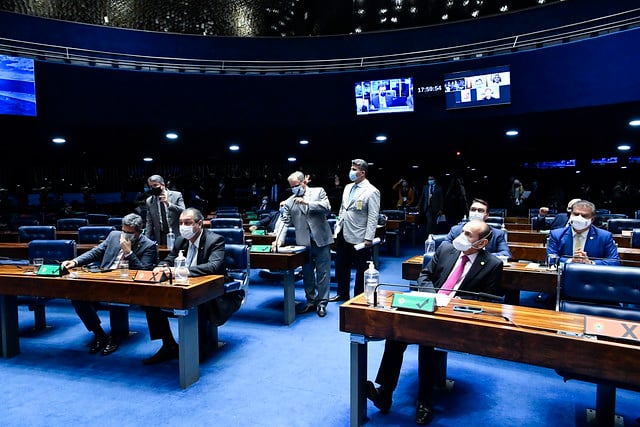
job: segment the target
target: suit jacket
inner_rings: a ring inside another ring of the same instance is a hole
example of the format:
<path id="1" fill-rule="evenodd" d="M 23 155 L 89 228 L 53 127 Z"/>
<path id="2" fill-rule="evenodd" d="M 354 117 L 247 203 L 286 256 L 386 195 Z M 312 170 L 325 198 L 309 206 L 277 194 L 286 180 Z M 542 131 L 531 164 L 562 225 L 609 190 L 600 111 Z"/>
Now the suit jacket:
<path id="1" fill-rule="evenodd" d="M 75 258 L 77 265 L 81 266 L 96 262 L 99 262 L 101 268 L 109 268 L 115 261 L 121 249 L 120 244 L 120 237 L 122 232 L 117 230 L 109 233 L 106 239 L 90 250 Z M 138 239 L 134 240 L 131 248 L 132 252 L 130 256 L 125 258 L 129 263 L 130 268 L 136 270 L 152 270 L 158 262 L 158 250 L 156 242 L 153 241 L 141 234 Z"/>
<path id="2" fill-rule="evenodd" d="M 426 213 L 427 212 L 434 214 L 440 211 L 444 211 L 444 196 L 443 191 L 441 186 L 437 184 L 434 184 L 434 189 L 430 200 L 429 197 L 429 189 L 430 185 L 428 184 L 423 187 L 418 204 L 421 211 Z"/>
<path id="3" fill-rule="evenodd" d="M 203 229 L 201 237 L 198 246 L 198 252 L 195 265 L 189 267 L 189 276 L 197 276 L 213 274 L 226 274 L 225 255 L 225 242 L 224 237 L 210 230 Z M 174 267 L 174 261 L 181 249 L 185 257 L 188 257 L 189 241 L 179 234 L 175 241 L 173 249 L 163 261 L 169 265 Z"/>
<path id="4" fill-rule="evenodd" d="M 351 183 L 345 186 L 342 197 L 342 201 L 339 213 L 339 219 L 335 227 L 342 230 L 344 239 L 349 243 L 354 244 L 362 243 L 365 239 L 372 241 L 375 237 L 378 221 L 380 206 L 380 191 L 367 180 L 369 179 L 365 179 L 357 185 L 353 198 L 349 201 L 351 189 L 355 184 Z"/>
<path id="5" fill-rule="evenodd" d="M 327 220 L 327 215 L 331 212 L 331 208 L 329 200 L 325 190 L 321 187 L 306 187 L 303 199 L 309 204 L 303 204 L 295 203 L 295 197 L 291 196 L 285 201 L 283 214 L 281 223 L 276 231 L 276 236 L 283 236 L 282 227 L 291 226 L 295 227 L 296 245 L 311 246 L 310 232 L 318 246 L 321 247 L 328 245 L 334 242 L 332 235 L 331 229 Z"/>
<path id="6" fill-rule="evenodd" d="M 568 221 L 568 214 L 566 213 L 561 213 L 557 214 L 550 226 L 550 230 L 552 230 L 565 227 L 567 225 Z"/>
<path id="7" fill-rule="evenodd" d="M 492 234 L 488 244 L 485 248 L 485 250 L 494 255 L 499 256 L 507 256 L 511 259 L 512 255 L 509 248 L 505 231 L 495 227 L 491 226 Z M 464 223 L 452 226 L 446 238 L 446 241 L 451 242 L 460 234 L 461 234 Z"/>
<path id="8" fill-rule="evenodd" d="M 592 225 L 587 232 L 587 237 L 584 246 L 584 250 L 588 255 L 591 260 L 600 265 L 620 265 L 619 256 L 613 235 L 609 232 Z M 567 227 L 551 230 L 547 250 L 547 254 L 555 254 L 560 256 L 560 263 L 566 262 L 573 256 L 573 235 L 571 225 Z"/>
<path id="9" fill-rule="evenodd" d="M 161 236 L 162 223 L 161 222 L 157 196 L 149 196 L 146 200 L 147 212 L 146 216 L 145 233 L 146 236 L 157 242 L 162 241 Z M 175 236 L 179 236 L 179 216 L 185 208 L 183 196 L 181 192 L 166 189 L 166 194 L 170 204 L 167 210 L 168 223 Z"/>
<path id="10" fill-rule="evenodd" d="M 460 285 L 459 289 L 474 292 L 482 292 L 500 296 L 504 294 L 501 283 L 502 281 L 503 262 L 485 250 L 477 252 L 477 256 Z M 430 261 L 422 271 L 418 279 L 418 285 L 420 289 L 429 292 L 437 292 L 444 283 L 452 270 L 458 258 L 460 251 L 456 250 L 451 243 L 444 241 L 438 248 Z M 473 296 L 461 295 L 461 297 L 473 299 Z"/>

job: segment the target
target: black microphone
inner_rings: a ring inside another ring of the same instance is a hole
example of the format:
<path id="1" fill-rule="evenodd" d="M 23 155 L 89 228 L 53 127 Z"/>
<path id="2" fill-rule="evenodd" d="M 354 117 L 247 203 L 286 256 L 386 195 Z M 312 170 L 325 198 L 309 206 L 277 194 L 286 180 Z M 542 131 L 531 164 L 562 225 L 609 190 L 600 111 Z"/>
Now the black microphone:
<path id="1" fill-rule="evenodd" d="M 485 300 L 491 302 L 501 302 L 503 301 L 503 297 L 498 295 L 482 292 L 466 291 L 467 290 L 456 289 L 458 290 L 453 290 L 450 292 L 455 293 L 461 293 L 465 295 L 470 295 L 479 297 L 480 300 Z"/>
<path id="2" fill-rule="evenodd" d="M 373 296 L 373 308 L 377 307 L 377 295 L 378 289 L 380 286 L 399 287 L 405 288 L 409 288 L 409 285 L 390 284 L 384 283 L 379 283 L 379 284 L 375 286 Z"/>
<path id="3" fill-rule="evenodd" d="M 282 221 L 281 224 L 282 225 L 280 229 L 276 235 L 275 244 L 275 253 L 278 253 L 278 249 L 279 247 L 278 243 L 283 232 L 284 231 L 288 229 L 288 228 L 287 224 Z"/>

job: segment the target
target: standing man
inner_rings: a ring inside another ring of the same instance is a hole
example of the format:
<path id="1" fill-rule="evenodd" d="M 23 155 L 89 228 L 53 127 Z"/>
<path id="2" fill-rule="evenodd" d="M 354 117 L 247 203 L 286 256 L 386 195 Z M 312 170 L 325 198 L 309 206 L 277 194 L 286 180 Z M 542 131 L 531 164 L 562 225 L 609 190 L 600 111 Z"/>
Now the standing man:
<path id="1" fill-rule="evenodd" d="M 308 187 L 304 173 L 297 171 L 288 176 L 288 181 L 293 194 L 284 201 L 282 219 L 275 233 L 279 241 L 275 242 L 277 246 L 284 244 L 283 232 L 286 227 L 291 226 L 295 227 L 296 244 L 307 247 L 309 255 L 308 262 L 302 266 L 304 287 L 306 298 L 306 305 L 296 311 L 300 314 L 317 310 L 318 316 L 326 317 L 326 307 L 329 297 L 331 269 L 331 259 L 330 246 L 334 241 L 327 216 L 332 211 L 326 191 L 321 187 Z"/>
<path id="2" fill-rule="evenodd" d="M 179 218 L 181 213 L 185 208 L 183 196 L 180 192 L 166 189 L 165 183 L 163 177 L 159 175 L 153 175 L 148 178 L 148 184 L 150 196 L 146 200 L 147 210 L 145 235 L 155 241 L 160 245 L 166 245 L 166 236 L 169 231 L 173 231 L 175 236 L 179 236 Z"/>
<path id="3" fill-rule="evenodd" d="M 418 287 L 426 292 L 443 293 L 454 297 L 457 290 L 488 293 L 494 295 L 503 295 L 501 284 L 503 268 L 503 263 L 485 250 L 492 230 L 488 224 L 479 220 L 471 220 L 463 226 L 463 232 L 451 243 L 443 242 L 418 278 Z M 380 385 L 377 389 L 372 381 L 367 381 L 367 396 L 382 413 L 389 413 L 392 403 L 392 394 L 398 384 L 404 353 L 409 343 L 387 339 L 376 381 Z M 416 424 L 423 425 L 429 424 L 433 417 L 433 410 L 431 396 L 435 384 L 438 364 L 436 351 L 433 346 L 419 345 L 418 356 L 418 390 L 415 419 Z M 468 299 L 473 297 L 465 293 L 462 297 Z"/>
<path id="4" fill-rule="evenodd" d="M 426 232 L 425 239 L 431 234 L 435 234 L 437 230 L 437 217 L 443 213 L 444 205 L 444 197 L 442 188 L 436 181 L 435 176 L 429 176 L 427 183 L 423 188 L 418 203 L 419 208 L 425 222 L 425 228 Z"/>
<path id="5" fill-rule="evenodd" d="M 158 257 L 158 251 L 156 243 L 142 235 L 143 225 L 142 217 L 134 213 L 122 217 L 122 231 L 112 231 L 105 240 L 96 246 L 72 260 L 66 260 L 61 263 L 67 269 L 98 262 L 101 269 L 116 269 L 122 259 L 128 261 L 131 269 L 138 270 L 152 270 L 157 263 Z M 128 330 L 120 331 L 114 329 L 116 325 L 112 325 L 109 337 L 101 326 L 101 321 L 97 313 L 98 308 L 105 308 L 99 303 L 73 300 L 72 303 L 78 315 L 87 329 L 94 333 L 94 339 L 89 349 L 89 353 L 94 354 L 99 352 L 103 355 L 111 354 L 117 350 L 121 339 L 128 334 Z M 127 316 L 127 307 L 112 305 L 108 307 L 111 312 L 119 311 L 122 316 Z"/>
<path id="6" fill-rule="evenodd" d="M 354 291 L 354 295 L 364 292 L 364 273 L 367 268 L 367 262 L 372 258 L 372 242 L 375 237 L 378 221 L 380 206 L 380 192 L 366 177 L 368 166 L 367 162 L 361 159 L 353 159 L 348 178 L 353 182 L 346 185 L 342 197 L 338 220 L 335 226 L 335 233 L 337 237 L 336 250 L 336 277 L 338 285 L 337 295 L 328 300 L 332 302 L 349 300 L 350 296 L 350 284 L 351 266 L 355 264 L 356 272 Z M 357 251 L 353 245 L 364 243 L 365 248 Z"/>

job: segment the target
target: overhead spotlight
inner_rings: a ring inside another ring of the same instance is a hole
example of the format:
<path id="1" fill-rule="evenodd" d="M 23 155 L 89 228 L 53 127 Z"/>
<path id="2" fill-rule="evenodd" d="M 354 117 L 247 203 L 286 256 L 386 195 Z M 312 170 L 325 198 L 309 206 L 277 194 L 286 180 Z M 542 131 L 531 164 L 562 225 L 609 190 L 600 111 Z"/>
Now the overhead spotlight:
<path id="1" fill-rule="evenodd" d="M 520 132 L 514 129 L 515 130 L 507 130 L 505 133 L 505 135 L 510 136 L 517 136 L 519 133 Z"/>
<path id="2" fill-rule="evenodd" d="M 631 148 L 632 147 L 628 144 L 621 144 L 616 148 L 620 151 L 629 151 Z"/>
<path id="3" fill-rule="evenodd" d="M 387 136 L 383 135 L 380 135 L 376 136 L 376 141 L 381 142 L 383 142 L 387 140 Z"/>
<path id="4" fill-rule="evenodd" d="M 232 151 L 239 151 L 240 147 L 240 146 L 236 144 L 233 144 L 229 145 L 229 150 Z"/>
<path id="5" fill-rule="evenodd" d="M 167 132 L 165 135 L 166 139 L 171 140 L 177 140 L 178 138 L 178 134 L 175 132 Z"/>
<path id="6" fill-rule="evenodd" d="M 301 139 L 299 142 L 300 145 L 308 145 L 309 143 L 309 141 L 305 139 Z"/>
<path id="7" fill-rule="evenodd" d="M 66 143 L 66 139 L 62 137 L 54 137 L 53 139 L 52 137 L 52 142 L 56 144 L 62 144 Z"/>
<path id="8" fill-rule="evenodd" d="M 297 161 L 296 157 L 292 156 L 289 156 L 287 159 L 288 162 L 295 162 Z"/>
<path id="9" fill-rule="evenodd" d="M 145 162 L 152 162 L 153 160 L 153 158 L 148 156 L 146 157 L 144 157 L 143 160 Z"/>
<path id="10" fill-rule="evenodd" d="M 629 125 L 635 127 L 640 126 L 640 119 L 634 119 L 630 121 L 629 120 Z"/>

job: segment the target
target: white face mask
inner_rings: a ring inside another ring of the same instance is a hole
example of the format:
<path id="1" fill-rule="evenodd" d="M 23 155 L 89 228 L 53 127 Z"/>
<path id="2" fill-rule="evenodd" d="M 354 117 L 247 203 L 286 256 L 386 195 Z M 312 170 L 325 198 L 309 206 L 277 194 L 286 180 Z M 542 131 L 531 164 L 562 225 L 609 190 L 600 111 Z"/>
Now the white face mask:
<path id="1" fill-rule="evenodd" d="M 454 239 L 452 243 L 455 249 L 464 252 L 472 248 L 473 244 L 468 240 L 464 234 L 460 234 Z"/>
<path id="2" fill-rule="evenodd" d="M 477 220 L 484 221 L 484 214 L 480 212 L 476 211 L 470 211 L 468 217 L 469 220 Z"/>
<path id="3" fill-rule="evenodd" d="M 355 181 L 357 178 L 357 172 L 353 170 L 350 170 L 348 175 L 351 182 Z"/>
<path id="4" fill-rule="evenodd" d="M 195 233 L 193 230 L 193 226 L 181 225 L 180 224 L 179 232 L 180 230 L 180 235 L 186 239 L 189 240 L 194 237 Z"/>
<path id="5" fill-rule="evenodd" d="M 590 226 L 591 222 L 591 219 L 586 219 L 583 217 L 579 215 L 575 216 L 571 216 L 570 221 L 571 226 L 576 230 L 581 230 L 585 229 Z"/>
<path id="6" fill-rule="evenodd" d="M 292 193 L 294 196 L 295 197 L 301 197 L 303 196 L 305 191 L 303 187 L 300 185 L 297 186 L 292 188 Z"/>

